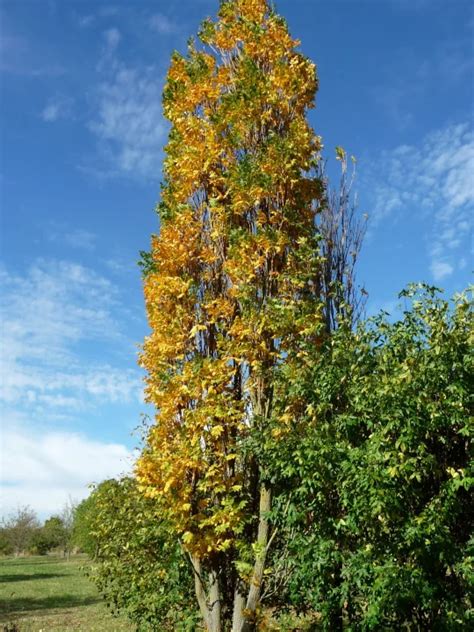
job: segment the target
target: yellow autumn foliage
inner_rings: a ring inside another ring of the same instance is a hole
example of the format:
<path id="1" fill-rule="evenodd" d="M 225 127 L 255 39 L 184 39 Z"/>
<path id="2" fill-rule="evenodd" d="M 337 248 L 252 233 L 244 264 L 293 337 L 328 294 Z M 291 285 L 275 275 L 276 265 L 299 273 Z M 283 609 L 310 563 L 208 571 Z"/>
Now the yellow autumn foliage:
<path id="1" fill-rule="evenodd" d="M 187 57 L 174 53 L 164 92 L 164 113 L 172 125 L 166 155 L 160 208 L 160 234 L 151 241 L 151 264 L 143 284 L 150 331 L 139 359 L 146 372 L 146 398 L 156 409 L 156 416 L 135 472 L 145 495 L 160 497 L 183 545 L 201 560 L 237 545 L 245 525 L 252 523 L 253 486 L 260 475 L 259 465 L 244 446 L 256 428 L 263 429 L 272 415 L 273 371 L 298 348 L 302 338 L 312 336 L 318 325 L 316 278 L 314 223 L 322 193 L 321 184 L 310 170 L 319 157 L 321 142 L 306 120 L 307 109 L 313 107 L 317 83 L 315 66 L 299 52 L 283 20 L 270 9 L 266 0 L 237 0 L 222 3 L 217 21 L 205 21 L 201 33 L 201 50 L 191 43 Z"/>

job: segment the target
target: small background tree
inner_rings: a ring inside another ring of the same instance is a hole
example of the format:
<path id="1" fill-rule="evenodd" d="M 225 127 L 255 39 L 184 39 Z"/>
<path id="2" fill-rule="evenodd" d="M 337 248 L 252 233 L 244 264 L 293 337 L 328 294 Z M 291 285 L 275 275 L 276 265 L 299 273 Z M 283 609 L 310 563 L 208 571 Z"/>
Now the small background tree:
<path id="1" fill-rule="evenodd" d="M 65 526 L 61 516 L 53 516 L 46 520 L 42 528 L 43 537 L 48 546 L 48 550 L 64 547 L 64 543 L 66 539 Z"/>
<path id="2" fill-rule="evenodd" d="M 62 523 L 62 538 L 59 546 L 62 548 L 64 556 L 69 560 L 74 544 L 74 517 L 76 508 L 76 504 L 70 497 L 64 506 L 60 516 L 60 519 Z"/>
<path id="3" fill-rule="evenodd" d="M 12 514 L 2 522 L 2 530 L 3 536 L 7 545 L 7 550 L 11 550 L 16 556 L 26 553 L 32 545 L 34 536 L 41 527 L 36 514 L 29 506 L 18 507 L 16 512 Z"/>

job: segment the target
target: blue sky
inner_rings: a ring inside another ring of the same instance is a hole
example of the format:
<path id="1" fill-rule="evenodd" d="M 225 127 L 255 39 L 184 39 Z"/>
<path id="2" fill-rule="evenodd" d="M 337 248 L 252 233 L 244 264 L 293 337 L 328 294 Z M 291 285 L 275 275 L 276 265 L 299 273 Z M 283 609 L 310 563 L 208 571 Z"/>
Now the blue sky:
<path id="1" fill-rule="evenodd" d="M 7 513 L 20 504 L 29 504 L 43 516 L 60 509 L 69 496 L 77 500 L 87 495 L 87 484 L 129 469 L 138 436 L 133 433 L 146 409 L 141 397 L 141 374 L 136 365 L 137 348 L 146 333 L 137 252 L 148 247 L 150 234 L 159 228 L 153 209 L 158 199 L 161 163 L 167 131 L 160 104 L 161 89 L 172 49 L 182 50 L 205 16 L 215 14 L 217 0 L 169 0 L 114 2 L 63 0 L 1 1 L 0 6 L 1 52 L 1 142 L 0 189 L 2 213 L 1 276 L 2 288 L 2 513 Z M 368 312 L 395 308 L 397 294 L 408 282 L 422 280 L 441 286 L 450 294 L 466 287 L 472 267 L 471 220 L 474 205 L 473 70 L 474 14 L 469 0 L 279 0 L 276 8 L 287 18 L 292 34 L 302 41 L 302 50 L 317 63 L 320 80 L 317 107 L 309 116 L 317 133 L 323 136 L 326 155 L 332 159 L 335 145 L 341 145 L 357 157 L 359 210 L 369 214 L 369 227 L 357 274 L 369 292 Z"/>

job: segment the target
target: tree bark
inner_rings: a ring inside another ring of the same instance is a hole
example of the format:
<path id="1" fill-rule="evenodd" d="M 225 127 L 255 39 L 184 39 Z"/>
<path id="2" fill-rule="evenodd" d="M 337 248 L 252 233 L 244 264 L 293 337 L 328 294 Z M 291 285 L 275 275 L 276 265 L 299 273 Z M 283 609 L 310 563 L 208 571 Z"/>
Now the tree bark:
<path id="1" fill-rule="evenodd" d="M 222 627 L 221 614 L 221 599 L 219 583 L 217 572 L 213 570 L 209 574 L 209 599 L 207 595 L 206 585 L 202 573 L 202 567 L 200 559 L 196 555 L 189 554 L 194 576 L 195 593 L 203 620 L 207 632 L 221 632 Z"/>
<path id="2" fill-rule="evenodd" d="M 259 604 L 265 567 L 268 541 L 269 527 L 267 515 L 271 508 L 271 491 L 266 485 L 262 485 L 260 491 L 259 516 L 259 522 L 257 538 L 257 552 L 248 594 L 244 609 L 243 610 L 244 598 L 239 596 L 234 602 L 234 612 L 232 632 L 252 632 L 255 628 L 254 620 L 257 608 Z M 236 606 L 240 609 L 237 613 L 235 610 Z"/>
<path id="3" fill-rule="evenodd" d="M 235 589 L 234 596 L 233 612 L 232 627 L 232 632 L 241 632 L 244 621 L 245 598 L 241 590 L 241 586 L 238 584 Z"/>
<path id="4" fill-rule="evenodd" d="M 196 596 L 204 623 L 208 631 L 212 630 L 211 624 L 212 624 L 208 607 L 202 574 L 201 561 L 195 556 L 188 554 L 193 568 L 195 592 Z"/>
<path id="5" fill-rule="evenodd" d="M 212 571 L 210 574 L 209 584 L 210 583 L 208 608 L 211 627 L 210 628 L 210 632 L 221 632 L 221 601 L 218 577 L 216 572 Z"/>

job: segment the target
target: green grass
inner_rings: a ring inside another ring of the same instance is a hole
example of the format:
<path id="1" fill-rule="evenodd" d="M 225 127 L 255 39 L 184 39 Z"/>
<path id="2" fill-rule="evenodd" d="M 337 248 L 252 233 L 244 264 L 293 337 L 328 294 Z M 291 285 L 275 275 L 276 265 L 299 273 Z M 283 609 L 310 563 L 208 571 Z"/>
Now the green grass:
<path id="1" fill-rule="evenodd" d="M 44 556 L 43 557 L 9 558 L 0 559 L 0 632 L 7 630 L 15 623 L 17 632 L 65 632 L 80 630 L 87 632 L 131 632 L 135 627 L 125 619 L 112 617 L 94 586 L 81 571 L 81 567 L 87 564 L 87 557 L 75 556 L 69 561 L 58 557 Z"/>

